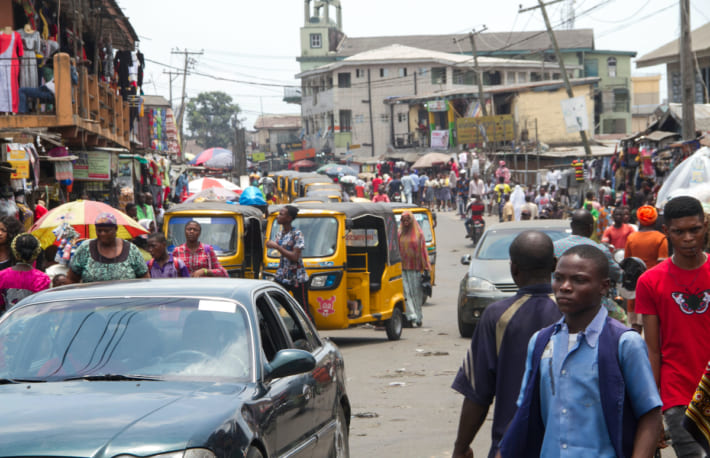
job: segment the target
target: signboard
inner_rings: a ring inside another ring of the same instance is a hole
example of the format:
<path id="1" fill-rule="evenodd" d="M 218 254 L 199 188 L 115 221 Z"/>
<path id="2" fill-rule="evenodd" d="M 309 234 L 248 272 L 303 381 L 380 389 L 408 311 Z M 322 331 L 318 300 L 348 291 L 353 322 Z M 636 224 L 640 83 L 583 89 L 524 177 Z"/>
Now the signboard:
<path id="1" fill-rule="evenodd" d="M 570 98 L 561 100 L 561 106 L 567 133 L 572 133 L 582 131 L 587 131 L 589 127 L 585 96 L 580 96 L 578 97 Z"/>
<path id="2" fill-rule="evenodd" d="M 120 187 L 132 187 L 133 183 L 133 158 L 122 158 L 118 160 L 118 170 L 117 181 Z"/>
<path id="3" fill-rule="evenodd" d="M 483 116 L 477 117 L 461 118 L 457 119 L 457 143 L 461 144 L 491 142 L 511 141 L 515 140 L 514 124 L 513 116 L 509 114 L 507 115 Z"/>
<path id="4" fill-rule="evenodd" d="M 448 104 L 446 100 L 438 100 L 436 101 L 431 101 L 427 102 L 427 108 L 429 112 L 444 112 L 448 111 Z"/>
<path id="5" fill-rule="evenodd" d="M 106 152 L 100 152 L 92 151 L 90 152 L 78 152 L 74 153 L 80 158 L 74 164 L 74 179 L 81 181 L 110 181 L 111 159 L 111 154 Z"/>
<path id="6" fill-rule="evenodd" d="M 257 162 L 265 161 L 266 159 L 266 154 L 262 152 L 255 152 L 251 154 L 252 161 Z"/>
<path id="7" fill-rule="evenodd" d="M 28 154 L 25 150 L 22 144 L 16 143 L 11 143 L 6 145 L 6 159 L 16 171 L 11 174 L 11 179 L 28 179 L 30 176 L 30 171 L 29 167 L 30 163 Z"/>
<path id="8" fill-rule="evenodd" d="M 431 132 L 431 148 L 436 149 L 447 149 L 449 145 L 449 130 L 435 130 Z"/>
<path id="9" fill-rule="evenodd" d="M 379 242 L 378 240 L 377 229 L 351 229 L 346 234 L 345 238 L 347 247 L 377 247 Z"/>
<path id="10" fill-rule="evenodd" d="M 315 147 L 307 149 L 296 151 L 289 153 L 290 159 L 292 161 L 298 161 L 296 160 L 315 158 L 316 154 Z"/>

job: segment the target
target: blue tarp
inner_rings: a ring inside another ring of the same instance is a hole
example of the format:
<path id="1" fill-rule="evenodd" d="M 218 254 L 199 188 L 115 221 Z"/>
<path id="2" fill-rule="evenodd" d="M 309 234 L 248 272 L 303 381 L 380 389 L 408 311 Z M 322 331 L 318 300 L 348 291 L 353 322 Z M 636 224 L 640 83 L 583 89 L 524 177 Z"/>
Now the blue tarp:
<path id="1" fill-rule="evenodd" d="M 257 187 L 253 186 L 249 186 L 243 190 L 239 200 L 239 205 L 262 206 L 267 205 L 263 194 Z"/>

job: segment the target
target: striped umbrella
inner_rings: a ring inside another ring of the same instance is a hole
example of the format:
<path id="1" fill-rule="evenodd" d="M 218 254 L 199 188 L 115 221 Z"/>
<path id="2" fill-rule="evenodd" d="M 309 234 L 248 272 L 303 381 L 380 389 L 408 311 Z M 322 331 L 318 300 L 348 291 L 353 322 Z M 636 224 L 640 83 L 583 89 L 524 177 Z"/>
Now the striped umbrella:
<path id="1" fill-rule="evenodd" d="M 53 230 L 66 222 L 74 228 L 79 234 L 80 238 L 96 238 L 96 229 L 94 223 L 98 215 L 102 213 L 112 213 L 116 218 L 118 226 L 117 237 L 124 239 L 130 239 L 148 232 L 134 220 L 124 213 L 106 204 L 93 201 L 79 200 L 61 205 L 51 210 L 33 225 L 30 232 L 39 239 L 44 249 L 57 241 Z"/>
<path id="2" fill-rule="evenodd" d="M 219 188 L 224 188 L 233 191 L 237 191 L 241 188 L 235 184 L 227 180 L 218 178 L 213 178 L 205 177 L 188 182 L 188 190 L 189 194 L 195 194 L 207 189 L 216 187 Z"/>
<path id="3" fill-rule="evenodd" d="M 203 165 L 208 161 L 218 156 L 223 155 L 227 155 L 232 157 L 232 151 L 222 148 L 210 148 L 203 151 L 197 155 L 194 159 L 189 162 L 189 164 L 198 166 Z"/>

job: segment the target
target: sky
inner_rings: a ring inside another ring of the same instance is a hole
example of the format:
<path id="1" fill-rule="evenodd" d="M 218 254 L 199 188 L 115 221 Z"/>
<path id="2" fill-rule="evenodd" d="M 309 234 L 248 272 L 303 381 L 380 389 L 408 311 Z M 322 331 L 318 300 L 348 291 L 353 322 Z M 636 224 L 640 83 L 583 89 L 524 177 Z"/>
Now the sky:
<path id="1" fill-rule="evenodd" d="M 205 0 L 201 3 L 190 0 L 117 0 L 140 38 L 140 48 L 146 59 L 143 93 L 169 96 L 170 76 L 164 72 L 182 70 L 184 59 L 183 54 L 172 54 L 174 50 L 203 52 L 194 56 L 193 73 L 187 77 L 187 98 L 205 91 L 220 90 L 230 94 L 242 110 L 243 125 L 251 129 L 259 114 L 299 114 L 300 106 L 282 102 L 284 86 L 301 84 L 293 76 L 300 71 L 296 58 L 300 53 L 299 30 L 304 21 L 302 0 Z M 344 32 L 350 37 L 371 36 L 463 33 L 486 26 L 490 32 L 545 30 L 540 10 L 518 13 L 519 5 L 525 7 L 537 5 L 536 0 L 439 0 L 435 2 L 404 0 L 341 0 Z M 593 28 L 596 49 L 636 51 L 640 57 L 679 36 L 679 0 L 577 0 L 573 3 L 576 14 L 575 28 Z M 691 0 L 691 29 L 710 22 L 710 0 Z M 554 28 L 560 28 L 567 1 L 550 5 L 547 10 Z M 665 74 L 665 66 L 636 69 L 632 63 L 632 74 L 640 75 Z M 173 77 L 173 103 L 178 106 L 182 87 L 182 77 Z M 665 78 L 661 83 L 661 98 L 665 98 Z"/>

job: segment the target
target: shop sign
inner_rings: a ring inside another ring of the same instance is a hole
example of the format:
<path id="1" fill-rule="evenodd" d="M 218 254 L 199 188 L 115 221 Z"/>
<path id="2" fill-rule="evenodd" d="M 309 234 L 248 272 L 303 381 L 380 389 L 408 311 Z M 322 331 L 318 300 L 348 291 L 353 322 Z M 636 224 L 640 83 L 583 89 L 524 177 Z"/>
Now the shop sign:
<path id="1" fill-rule="evenodd" d="M 572 133 L 589 130 L 588 116 L 587 113 L 585 97 L 581 96 L 570 98 L 561 100 L 561 106 L 567 133 Z"/>
<path id="2" fill-rule="evenodd" d="M 251 154 L 252 158 L 251 160 L 255 162 L 258 162 L 266 160 L 266 154 L 262 152 L 256 152 Z"/>
<path id="3" fill-rule="evenodd" d="M 448 111 L 448 104 L 446 100 L 437 100 L 435 101 L 431 101 L 427 102 L 427 108 L 429 112 L 444 112 Z"/>
<path id="4" fill-rule="evenodd" d="M 81 181 L 109 181 L 111 176 L 110 172 L 111 168 L 111 154 L 106 152 L 99 152 L 92 151 L 88 152 L 78 152 L 74 153 L 80 158 L 74 164 L 74 179 Z"/>
<path id="5" fill-rule="evenodd" d="M 131 187 L 133 183 L 133 162 L 134 162 L 132 158 L 119 158 L 118 161 L 118 168 L 117 181 L 121 187 Z"/>
<path id="6" fill-rule="evenodd" d="M 305 159 L 315 158 L 316 154 L 315 148 L 310 148 L 308 149 L 300 150 L 289 153 L 290 159 L 292 161 L 296 161 L 300 160 Z"/>
<path id="7" fill-rule="evenodd" d="M 431 148 L 436 149 L 447 149 L 449 146 L 449 130 L 435 130 L 431 132 Z"/>
<path id="8" fill-rule="evenodd" d="M 12 166 L 16 170 L 15 173 L 11 174 L 11 179 L 27 179 L 30 177 L 29 160 L 29 156 L 21 143 L 11 143 L 6 145 L 6 159 Z"/>
<path id="9" fill-rule="evenodd" d="M 460 118 L 456 120 L 457 132 L 457 143 L 461 144 L 491 142 L 512 141 L 515 139 L 514 124 L 513 116 L 509 114 L 507 115 L 502 115 Z"/>

